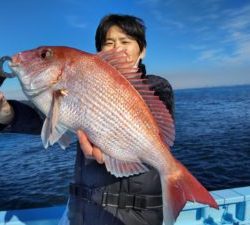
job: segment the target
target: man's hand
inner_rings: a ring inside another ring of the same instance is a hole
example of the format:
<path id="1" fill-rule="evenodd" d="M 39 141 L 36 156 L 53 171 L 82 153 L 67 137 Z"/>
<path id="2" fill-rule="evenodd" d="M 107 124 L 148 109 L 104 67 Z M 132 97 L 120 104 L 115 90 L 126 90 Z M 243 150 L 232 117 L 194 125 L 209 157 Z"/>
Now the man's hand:
<path id="1" fill-rule="evenodd" d="M 13 121 L 14 116 L 14 112 L 12 108 L 5 98 L 2 92 L 0 92 L 0 123 L 3 124 L 7 124 L 11 123 L 12 119 Z"/>
<path id="2" fill-rule="evenodd" d="M 98 163 L 102 164 L 104 163 L 103 156 L 103 155 L 100 149 L 92 144 L 88 139 L 87 135 L 82 130 L 78 130 L 77 133 L 77 134 L 79 141 L 81 149 L 85 156 L 90 158 L 93 157 Z"/>

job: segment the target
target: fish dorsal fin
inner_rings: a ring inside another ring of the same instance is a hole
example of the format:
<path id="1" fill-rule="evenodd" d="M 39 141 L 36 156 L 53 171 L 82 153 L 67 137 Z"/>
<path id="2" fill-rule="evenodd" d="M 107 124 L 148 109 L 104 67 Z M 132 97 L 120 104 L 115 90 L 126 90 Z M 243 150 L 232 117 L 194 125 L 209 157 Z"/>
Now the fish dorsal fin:
<path id="1" fill-rule="evenodd" d="M 117 177 L 126 177 L 142 173 L 149 171 L 148 170 L 147 166 L 139 162 L 132 162 L 122 161 L 114 158 L 104 153 L 103 154 L 104 160 L 106 167 L 109 172 Z"/>
<path id="2" fill-rule="evenodd" d="M 116 69 L 124 76 L 127 78 L 139 78 L 141 77 L 141 73 L 137 73 L 138 69 L 134 67 L 133 63 L 130 62 L 126 53 L 125 50 L 121 50 L 113 49 L 112 50 L 106 51 L 102 51 L 98 53 L 97 54 L 98 57 L 105 61 Z"/>
<path id="3" fill-rule="evenodd" d="M 148 106 L 156 121 L 160 129 L 160 136 L 163 138 L 164 142 L 170 146 L 172 146 L 175 138 L 175 129 L 174 122 L 171 115 L 166 107 L 159 97 L 154 95 L 155 93 L 148 81 L 148 79 L 142 79 L 141 74 L 138 70 L 138 68 L 136 68 L 129 62 L 125 50 L 121 50 L 114 49 L 107 51 L 102 51 L 96 55 L 108 63 L 120 72 L 133 86 L 140 94 Z"/>

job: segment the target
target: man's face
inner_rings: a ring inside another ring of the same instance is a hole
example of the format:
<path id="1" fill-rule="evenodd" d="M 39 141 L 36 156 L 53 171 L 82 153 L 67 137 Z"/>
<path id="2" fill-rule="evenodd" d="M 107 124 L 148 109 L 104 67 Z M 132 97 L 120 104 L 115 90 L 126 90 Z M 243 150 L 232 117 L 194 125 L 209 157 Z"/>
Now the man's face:
<path id="1" fill-rule="evenodd" d="M 105 51 L 110 50 L 114 48 L 118 48 L 126 51 L 128 58 L 134 65 L 138 62 L 138 58 L 141 58 L 141 60 L 144 56 L 144 52 L 145 51 L 141 52 L 138 44 L 137 41 L 122 31 L 122 29 L 117 26 L 111 26 L 106 35 L 106 40 L 103 46 L 102 45 L 102 50 Z"/>

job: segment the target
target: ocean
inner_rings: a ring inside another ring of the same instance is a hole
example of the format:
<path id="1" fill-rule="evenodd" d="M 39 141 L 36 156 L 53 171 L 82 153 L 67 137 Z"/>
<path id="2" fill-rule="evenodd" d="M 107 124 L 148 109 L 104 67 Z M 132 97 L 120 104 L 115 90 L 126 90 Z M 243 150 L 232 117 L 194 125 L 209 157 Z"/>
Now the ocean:
<path id="1" fill-rule="evenodd" d="M 216 190 L 250 185 L 250 85 L 244 85 L 240 86 L 222 87 L 178 90 L 175 90 L 176 141 L 171 151 L 193 174 L 208 190 Z M 68 194 L 68 185 L 73 176 L 76 144 L 72 144 L 70 148 L 66 150 L 61 150 L 57 144 L 48 150 L 43 149 L 40 136 L 19 134 L 0 133 L 0 210 L 36 207 L 47 207 L 66 203 Z"/>

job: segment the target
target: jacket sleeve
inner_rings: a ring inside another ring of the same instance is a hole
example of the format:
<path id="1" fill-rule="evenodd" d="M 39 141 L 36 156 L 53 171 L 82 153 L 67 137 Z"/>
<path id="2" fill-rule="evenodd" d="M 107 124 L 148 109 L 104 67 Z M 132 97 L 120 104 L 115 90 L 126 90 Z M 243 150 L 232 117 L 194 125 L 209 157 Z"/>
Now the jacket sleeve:
<path id="1" fill-rule="evenodd" d="M 4 125 L 0 125 L 0 131 L 8 132 L 13 133 L 17 133 L 36 134 L 40 134 L 42 128 L 43 120 L 42 116 L 32 107 L 30 105 L 14 100 L 10 100 L 8 101 L 12 107 L 14 111 L 14 118 L 10 125 L 6 126 Z"/>
<path id="2" fill-rule="evenodd" d="M 155 91 L 155 95 L 159 96 L 160 100 L 164 103 L 172 116 L 173 120 L 175 117 L 174 112 L 175 114 L 175 108 L 174 95 L 172 87 L 168 81 L 168 80 L 165 79 L 159 76 L 153 75 L 147 75 L 146 78 L 147 78 L 151 88 Z"/>

